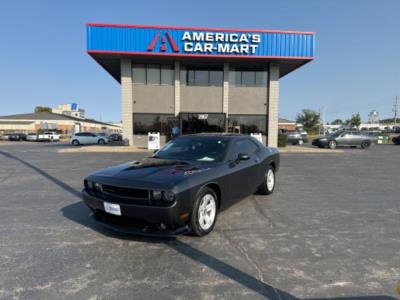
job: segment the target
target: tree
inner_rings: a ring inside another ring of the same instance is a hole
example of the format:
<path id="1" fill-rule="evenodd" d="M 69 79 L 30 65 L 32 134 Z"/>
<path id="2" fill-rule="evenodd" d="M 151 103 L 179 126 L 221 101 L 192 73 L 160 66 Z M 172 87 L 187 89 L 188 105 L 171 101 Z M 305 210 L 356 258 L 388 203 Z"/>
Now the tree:
<path id="1" fill-rule="evenodd" d="M 355 114 L 353 114 L 350 120 L 350 123 L 351 127 L 356 127 L 358 128 L 361 124 L 361 118 L 359 113 Z"/>
<path id="2" fill-rule="evenodd" d="M 309 109 L 304 109 L 301 111 L 303 112 L 298 114 L 296 118 L 296 122 L 301 124 L 303 125 L 303 129 L 310 133 L 317 133 L 319 128 L 320 122 L 320 117 L 319 113 L 313 110 Z"/>
<path id="3" fill-rule="evenodd" d="M 51 114 L 52 110 L 50 107 L 40 106 L 36 106 L 34 111 L 35 113 L 46 112 L 50 112 Z"/>
<path id="4" fill-rule="evenodd" d="M 330 125 L 342 125 L 345 123 L 340 119 L 336 119 L 330 123 L 332 124 Z"/>

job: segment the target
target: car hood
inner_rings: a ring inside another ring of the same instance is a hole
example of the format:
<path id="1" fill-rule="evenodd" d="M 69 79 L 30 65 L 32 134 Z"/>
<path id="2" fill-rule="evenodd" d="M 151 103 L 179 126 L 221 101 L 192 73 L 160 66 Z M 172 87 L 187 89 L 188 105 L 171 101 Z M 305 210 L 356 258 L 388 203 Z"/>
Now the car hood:
<path id="1" fill-rule="evenodd" d="M 153 188 L 156 186 L 158 188 L 171 188 L 179 182 L 187 179 L 196 174 L 210 170 L 213 166 L 213 164 L 208 164 L 192 162 L 188 162 L 164 159 L 152 158 L 147 158 L 140 160 L 127 163 L 99 170 L 87 177 L 87 179 L 99 182 L 105 184 L 112 184 L 118 186 Z"/>

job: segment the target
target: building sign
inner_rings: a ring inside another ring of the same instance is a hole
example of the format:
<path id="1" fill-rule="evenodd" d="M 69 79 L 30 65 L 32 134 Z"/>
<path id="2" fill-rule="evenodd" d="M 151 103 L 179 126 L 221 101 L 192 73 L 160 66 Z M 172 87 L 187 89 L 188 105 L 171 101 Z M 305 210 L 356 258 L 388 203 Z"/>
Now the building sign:
<path id="1" fill-rule="evenodd" d="M 213 54 L 211 53 L 226 54 L 255 54 L 261 39 L 261 35 L 254 33 L 234 33 L 212 32 L 191 32 L 185 31 L 182 38 L 183 44 L 183 51 L 187 53 L 206 53 Z"/>
<path id="2" fill-rule="evenodd" d="M 208 118 L 208 114 L 198 114 L 198 119 L 201 120 L 207 120 Z"/>
<path id="3" fill-rule="evenodd" d="M 312 59 L 314 55 L 314 33 L 306 32 L 276 31 L 261 30 L 257 31 L 189 28 L 171 28 L 155 26 L 125 25 L 88 24 L 87 29 L 88 53 L 108 53 L 140 55 L 199 56 L 230 56 L 253 57 L 275 57 Z"/>

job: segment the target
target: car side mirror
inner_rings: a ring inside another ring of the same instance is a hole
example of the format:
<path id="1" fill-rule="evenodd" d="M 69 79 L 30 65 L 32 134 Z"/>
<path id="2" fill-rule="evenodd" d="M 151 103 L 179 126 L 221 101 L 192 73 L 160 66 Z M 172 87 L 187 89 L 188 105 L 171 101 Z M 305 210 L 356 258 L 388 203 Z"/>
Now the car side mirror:
<path id="1" fill-rule="evenodd" d="M 249 155 L 241 153 L 238 154 L 238 158 L 239 162 L 241 160 L 248 160 L 250 159 Z"/>

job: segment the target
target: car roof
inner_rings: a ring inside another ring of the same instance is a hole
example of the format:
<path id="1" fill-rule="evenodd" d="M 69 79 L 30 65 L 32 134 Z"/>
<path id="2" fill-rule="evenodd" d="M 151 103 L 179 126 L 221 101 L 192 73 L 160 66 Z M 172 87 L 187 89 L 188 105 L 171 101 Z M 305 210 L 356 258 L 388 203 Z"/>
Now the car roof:
<path id="1" fill-rule="evenodd" d="M 201 133 L 184 135 L 181 137 L 214 137 L 219 138 L 223 137 L 224 138 L 236 138 L 245 137 L 249 137 L 249 135 L 240 134 L 236 133 L 220 133 L 216 132 L 218 133 Z"/>

